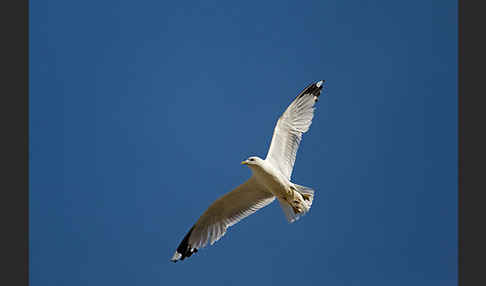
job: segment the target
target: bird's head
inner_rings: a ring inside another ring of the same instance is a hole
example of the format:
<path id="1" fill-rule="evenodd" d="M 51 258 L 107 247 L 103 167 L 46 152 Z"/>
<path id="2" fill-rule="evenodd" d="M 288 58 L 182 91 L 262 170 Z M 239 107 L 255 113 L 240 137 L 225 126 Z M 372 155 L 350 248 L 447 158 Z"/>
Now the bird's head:
<path id="1" fill-rule="evenodd" d="M 246 165 L 251 168 L 252 167 L 257 166 L 261 166 L 263 164 L 263 160 L 260 158 L 256 156 L 252 156 L 250 157 L 244 161 L 241 162 L 242 165 Z"/>

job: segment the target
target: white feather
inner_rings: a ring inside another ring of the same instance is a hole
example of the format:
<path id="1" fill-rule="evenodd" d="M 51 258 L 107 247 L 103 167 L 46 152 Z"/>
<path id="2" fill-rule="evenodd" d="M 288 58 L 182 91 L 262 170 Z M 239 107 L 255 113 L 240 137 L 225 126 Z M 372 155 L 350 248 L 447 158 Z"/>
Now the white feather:
<path id="1" fill-rule="evenodd" d="M 290 180 L 298 148 L 302 138 L 302 134 L 308 131 L 314 115 L 314 105 L 320 93 L 323 80 L 316 84 L 309 86 L 300 93 L 288 107 L 277 122 L 273 135 L 269 150 L 266 159 L 285 176 Z"/>

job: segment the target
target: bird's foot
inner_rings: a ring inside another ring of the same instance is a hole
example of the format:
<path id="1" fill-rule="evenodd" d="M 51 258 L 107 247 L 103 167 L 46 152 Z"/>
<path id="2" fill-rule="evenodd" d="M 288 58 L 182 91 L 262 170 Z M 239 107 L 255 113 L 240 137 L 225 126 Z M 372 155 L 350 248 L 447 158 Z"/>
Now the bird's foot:
<path id="1" fill-rule="evenodd" d="M 304 200 L 306 201 L 310 201 L 311 196 L 307 194 L 301 194 Z"/>
<path id="2" fill-rule="evenodd" d="M 295 214 L 297 214 L 302 213 L 302 209 L 298 207 L 292 206 L 292 208 Z"/>

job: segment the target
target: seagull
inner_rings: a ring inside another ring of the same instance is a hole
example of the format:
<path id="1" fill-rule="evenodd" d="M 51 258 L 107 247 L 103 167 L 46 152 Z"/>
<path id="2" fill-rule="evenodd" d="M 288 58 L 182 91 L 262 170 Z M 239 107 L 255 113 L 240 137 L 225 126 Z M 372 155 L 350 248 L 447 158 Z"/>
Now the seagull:
<path id="1" fill-rule="evenodd" d="M 293 223 L 310 210 L 314 197 L 314 189 L 296 184 L 290 181 L 297 151 L 302 138 L 302 134 L 308 131 L 314 115 L 314 106 L 318 99 L 323 87 L 324 79 L 307 86 L 291 103 L 280 117 L 277 122 L 266 158 L 262 159 L 256 156 L 252 156 L 240 163 L 247 166 L 252 170 L 252 176 L 245 182 L 233 190 L 214 201 L 191 228 L 182 240 L 170 261 L 176 262 L 192 255 L 209 243 L 212 245 L 224 235 L 229 227 L 273 202 L 277 198 L 288 222 Z"/>

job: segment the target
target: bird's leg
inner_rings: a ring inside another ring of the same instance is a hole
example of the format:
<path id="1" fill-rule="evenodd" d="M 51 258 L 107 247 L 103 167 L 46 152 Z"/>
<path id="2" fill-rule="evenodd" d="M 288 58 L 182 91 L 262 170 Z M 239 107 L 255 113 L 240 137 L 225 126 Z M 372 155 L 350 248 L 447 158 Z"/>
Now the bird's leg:
<path id="1" fill-rule="evenodd" d="M 292 186 L 289 186 L 291 187 L 287 190 L 286 195 L 287 195 L 285 199 L 289 204 L 292 208 L 295 214 L 298 214 L 303 212 L 301 205 L 302 197 L 300 193 Z"/>

